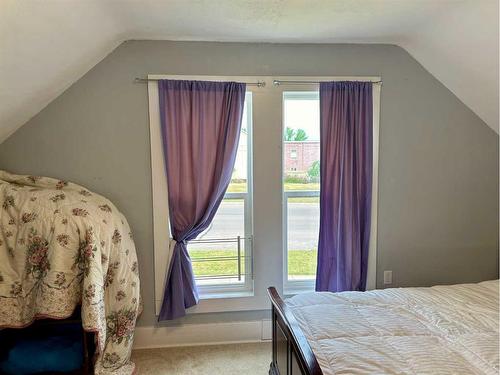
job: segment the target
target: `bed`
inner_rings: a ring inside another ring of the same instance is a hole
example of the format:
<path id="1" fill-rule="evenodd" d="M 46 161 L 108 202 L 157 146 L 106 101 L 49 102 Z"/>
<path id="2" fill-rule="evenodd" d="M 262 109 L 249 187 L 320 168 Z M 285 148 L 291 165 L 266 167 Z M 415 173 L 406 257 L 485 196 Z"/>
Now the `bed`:
<path id="1" fill-rule="evenodd" d="M 379 290 L 367 292 L 348 292 L 336 293 L 316 292 L 300 294 L 283 301 L 272 286 L 268 291 L 272 304 L 273 355 L 270 370 L 270 375 L 394 374 L 499 374 L 499 280 L 478 283 L 424 288 L 403 288 Z"/>
<path id="2" fill-rule="evenodd" d="M 0 328 L 24 328 L 39 318 L 65 319 L 72 315 L 77 307 L 81 305 L 81 319 L 84 330 L 95 334 L 96 348 L 94 373 L 99 374 L 132 374 L 135 370 L 130 358 L 136 319 L 141 310 L 140 289 L 136 251 L 129 226 L 125 218 L 110 201 L 81 186 L 69 182 L 44 177 L 15 175 L 0 170 Z"/>

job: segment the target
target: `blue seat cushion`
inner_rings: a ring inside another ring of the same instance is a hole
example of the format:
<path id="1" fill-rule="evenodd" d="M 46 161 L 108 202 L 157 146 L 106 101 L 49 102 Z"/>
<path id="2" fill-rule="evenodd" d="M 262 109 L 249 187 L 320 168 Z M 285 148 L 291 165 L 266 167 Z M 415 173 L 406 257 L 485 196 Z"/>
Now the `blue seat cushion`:
<path id="1" fill-rule="evenodd" d="M 83 364 L 83 336 L 81 324 L 62 324 L 60 325 L 51 325 L 49 329 L 35 330 L 31 328 L 20 330 L 8 330 L 0 331 L 0 341 L 2 344 L 0 350 L 0 373 L 21 375 L 45 373 L 70 372 L 80 369 Z"/>

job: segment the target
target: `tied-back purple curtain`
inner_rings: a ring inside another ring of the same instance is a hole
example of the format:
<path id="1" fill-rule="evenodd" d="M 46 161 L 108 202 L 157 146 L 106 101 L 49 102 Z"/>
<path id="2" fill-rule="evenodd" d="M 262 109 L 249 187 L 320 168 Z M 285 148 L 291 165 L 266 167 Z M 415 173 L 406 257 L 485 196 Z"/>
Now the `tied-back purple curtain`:
<path id="1" fill-rule="evenodd" d="M 170 320 L 186 315 L 185 310 L 198 303 L 198 295 L 191 264 L 187 249 L 187 242 L 194 239 L 209 226 L 229 185 L 235 161 L 239 139 L 245 97 L 246 85 L 242 83 L 226 82 L 160 80 L 158 84 L 159 94 L 160 115 L 167 177 L 171 232 L 175 243 L 169 268 L 159 320 Z"/>
<path id="2" fill-rule="evenodd" d="M 372 97 L 372 82 L 326 82 L 320 84 L 320 223 L 316 285 L 316 291 L 330 291 L 334 292 L 350 290 L 365 291 L 366 283 L 371 214 L 373 106 Z"/>

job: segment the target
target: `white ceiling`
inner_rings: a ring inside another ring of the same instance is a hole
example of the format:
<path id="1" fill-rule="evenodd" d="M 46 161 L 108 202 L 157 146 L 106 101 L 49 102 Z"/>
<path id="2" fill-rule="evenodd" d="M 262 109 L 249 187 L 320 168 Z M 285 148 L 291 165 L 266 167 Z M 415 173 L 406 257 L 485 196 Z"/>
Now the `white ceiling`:
<path id="1" fill-rule="evenodd" d="M 404 48 L 498 133 L 498 0 L 232 0 L 22 0 L 0 0 L 0 142 L 38 112 L 122 42 L 129 39 L 199 40 L 305 43 L 394 43 Z"/>

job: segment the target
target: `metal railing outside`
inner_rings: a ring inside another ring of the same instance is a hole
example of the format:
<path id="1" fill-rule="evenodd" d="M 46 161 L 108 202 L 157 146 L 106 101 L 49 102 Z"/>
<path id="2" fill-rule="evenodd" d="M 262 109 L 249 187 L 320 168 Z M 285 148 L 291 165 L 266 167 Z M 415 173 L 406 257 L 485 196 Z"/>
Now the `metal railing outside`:
<path id="1" fill-rule="evenodd" d="M 195 276 L 195 280 L 225 279 L 232 278 L 237 278 L 240 282 L 243 276 L 247 275 L 253 277 L 253 265 L 250 269 L 250 273 L 242 271 L 242 260 L 247 261 L 247 258 L 251 263 L 252 259 L 250 248 L 244 253 L 249 255 L 242 255 L 242 241 L 252 242 L 252 236 L 247 237 L 237 236 L 236 237 L 222 238 L 216 238 L 198 239 L 188 242 L 191 244 L 212 244 L 231 243 L 235 243 L 237 252 L 236 256 L 218 256 L 198 257 L 190 259 L 193 262 L 212 262 L 229 261 L 233 260 L 237 262 L 237 274 L 231 274 L 201 275 Z"/>

